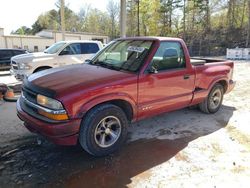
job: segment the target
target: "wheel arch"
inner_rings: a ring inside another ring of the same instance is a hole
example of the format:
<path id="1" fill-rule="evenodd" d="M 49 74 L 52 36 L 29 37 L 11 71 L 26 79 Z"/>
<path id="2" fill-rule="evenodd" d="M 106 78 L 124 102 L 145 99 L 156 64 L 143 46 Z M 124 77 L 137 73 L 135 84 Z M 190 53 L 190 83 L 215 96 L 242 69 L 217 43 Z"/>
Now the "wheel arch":
<path id="1" fill-rule="evenodd" d="M 33 72 L 34 73 L 38 72 L 40 69 L 49 69 L 53 67 L 50 66 L 40 66 L 36 68 Z"/>
<path id="2" fill-rule="evenodd" d="M 217 83 L 222 85 L 224 91 L 224 95 L 225 94 L 228 88 L 228 83 L 226 78 L 222 77 L 222 78 L 215 79 L 210 85 L 208 90 L 208 94 L 214 86 L 216 83 L 217 85 Z"/>
<path id="3" fill-rule="evenodd" d="M 221 80 L 217 82 L 215 82 L 221 84 L 223 88 L 224 92 L 224 94 L 225 94 L 228 88 L 228 84 L 226 80 Z"/>
<path id="4" fill-rule="evenodd" d="M 78 117 L 84 118 L 89 111 L 94 108 L 101 105 L 106 104 L 111 104 L 115 105 L 119 107 L 123 110 L 127 117 L 129 121 L 133 121 L 136 117 L 136 113 L 137 113 L 136 109 L 136 105 L 134 101 L 131 98 L 123 96 L 124 97 L 119 96 L 121 97 L 116 96 L 112 95 L 114 96 L 109 96 L 109 99 L 106 99 L 107 96 L 103 97 L 99 97 L 92 100 L 82 106 L 79 113 L 78 112 Z"/>

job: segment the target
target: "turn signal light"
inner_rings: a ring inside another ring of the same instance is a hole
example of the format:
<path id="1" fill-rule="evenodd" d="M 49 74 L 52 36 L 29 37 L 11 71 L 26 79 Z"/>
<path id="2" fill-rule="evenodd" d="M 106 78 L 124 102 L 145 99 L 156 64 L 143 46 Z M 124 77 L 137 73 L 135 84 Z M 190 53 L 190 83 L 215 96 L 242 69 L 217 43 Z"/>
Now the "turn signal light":
<path id="1" fill-rule="evenodd" d="M 68 115 L 66 114 L 53 114 L 40 110 L 39 109 L 38 113 L 50 119 L 55 120 L 68 120 Z"/>

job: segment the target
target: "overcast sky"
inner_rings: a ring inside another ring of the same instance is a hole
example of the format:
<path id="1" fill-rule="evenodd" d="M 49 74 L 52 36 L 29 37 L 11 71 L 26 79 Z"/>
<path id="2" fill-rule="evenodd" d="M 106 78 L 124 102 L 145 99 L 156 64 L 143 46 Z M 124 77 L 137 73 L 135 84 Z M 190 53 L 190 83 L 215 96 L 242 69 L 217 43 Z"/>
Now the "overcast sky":
<path id="1" fill-rule="evenodd" d="M 12 30 L 16 30 L 17 29 L 21 26 L 25 26 L 30 27 L 35 22 L 37 18 L 40 14 L 45 12 L 54 8 L 56 8 L 55 4 L 58 0 L 1 0 L 0 11 L 0 27 L 5 29 L 5 34 L 9 34 Z M 87 4 L 90 4 L 92 8 L 97 8 L 105 12 L 107 3 L 110 0 L 65 0 L 65 4 L 69 6 L 73 11 L 77 12 L 81 9 L 80 8 Z M 113 0 L 118 2 L 120 1 L 118 0 Z"/>

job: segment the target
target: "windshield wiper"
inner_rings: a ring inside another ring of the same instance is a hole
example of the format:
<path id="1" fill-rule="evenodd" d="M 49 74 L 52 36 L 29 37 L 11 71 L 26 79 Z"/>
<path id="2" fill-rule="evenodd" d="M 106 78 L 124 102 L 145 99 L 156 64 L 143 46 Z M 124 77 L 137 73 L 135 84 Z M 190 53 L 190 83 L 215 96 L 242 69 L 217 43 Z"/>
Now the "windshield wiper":
<path id="1" fill-rule="evenodd" d="M 107 63 L 106 63 L 103 61 L 95 61 L 97 62 L 92 62 L 93 65 L 98 65 L 102 67 L 110 69 L 119 71 L 120 69 L 120 68 L 111 64 Z"/>

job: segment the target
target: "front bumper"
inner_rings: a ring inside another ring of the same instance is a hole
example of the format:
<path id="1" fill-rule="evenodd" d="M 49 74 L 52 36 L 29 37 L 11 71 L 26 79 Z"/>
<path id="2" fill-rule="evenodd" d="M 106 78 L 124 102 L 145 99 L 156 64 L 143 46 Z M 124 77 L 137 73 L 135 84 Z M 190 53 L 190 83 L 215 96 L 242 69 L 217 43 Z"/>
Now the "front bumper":
<path id="1" fill-rule="evenodd" d="M 61 145 L 76 145 L 77 143 L 79 130 L 81 122 L 81 119 L 77 119 L 65 121 L 57 123 L 51 123 L 40 120 L 30 115 L 22 109 L 20 102 L 20 98 L 17 102 L 17 107 L 16 105 L 17 110 L 17 114 L 19 118 L 23 121 L 26 128 L 30 131 L 41 135 L 45 137 L 49 140 L 56 144 Z"/>

